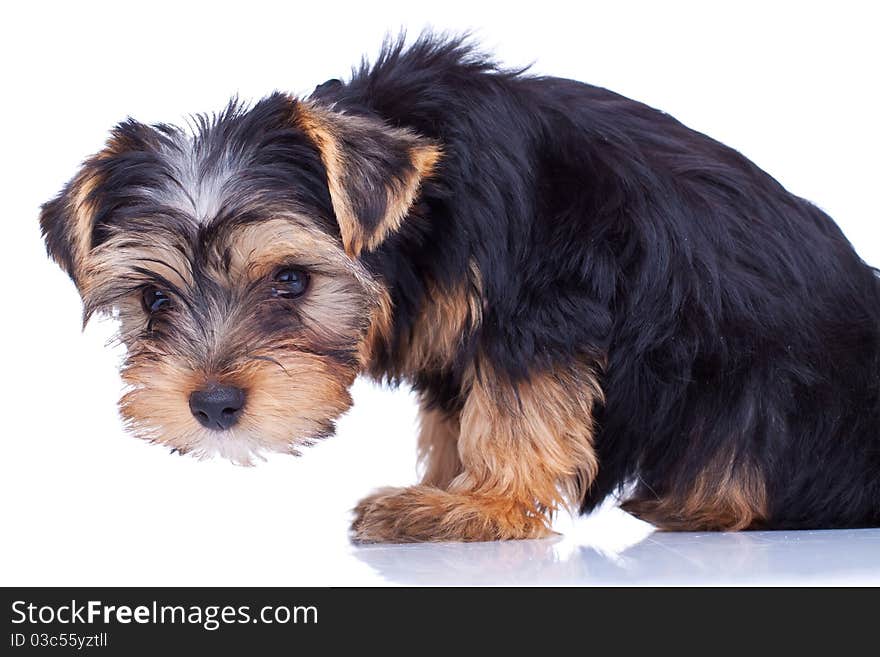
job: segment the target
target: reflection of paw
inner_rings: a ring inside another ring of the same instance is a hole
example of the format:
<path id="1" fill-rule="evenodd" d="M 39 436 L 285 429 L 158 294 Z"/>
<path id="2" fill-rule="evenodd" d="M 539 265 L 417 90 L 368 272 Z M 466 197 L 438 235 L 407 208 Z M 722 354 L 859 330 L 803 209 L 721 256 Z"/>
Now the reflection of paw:
<path id="1" fill-rule="evenodd" d="M 355 518 L 352 524 L 353 541 L 364 543 L 390 542 L 395 543 L 437 541 L 484 541 L 514 539 L 541 538 L 551 534 L 544 517 L 529 513 L 526 507 L 509 500 L 448 492 L 428 486 L 415 486 L 407 488 L 390 488 L 380 489 L 360 502 L 355 509 Z"/>

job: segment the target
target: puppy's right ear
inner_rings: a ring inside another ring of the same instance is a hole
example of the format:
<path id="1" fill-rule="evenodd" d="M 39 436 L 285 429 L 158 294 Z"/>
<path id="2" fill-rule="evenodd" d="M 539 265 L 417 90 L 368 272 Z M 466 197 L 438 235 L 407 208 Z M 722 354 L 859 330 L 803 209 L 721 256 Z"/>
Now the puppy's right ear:
<path id="1" fill-rule="evenodd" d="M 58 196 L 41 207 L 40 224 L 49 255 L 74 281 L 80 288 L 80 277 L 84 258 L 90 247 L 92 229 L 96 204 L 95 191 L 99 184 L 99 179 L 96 168 L 90 160 L 85 163 L 77 176 L 66 185 Z"/>
<path id="2" fill-rule="evenodd" d="M 66 184 L 58 196 L 42 206 L 39 220 L 49 256 L 73 279 L 80 290 L 87 257 L 92 248 L 96 214 L 100 199 L 100 188 L 109 171 L 109 164 L 115 157 L 124 152 L 144 148 L 142 137 L 147 127 L 130 119 L 115 127 L 104 149 L 84 162 L 78 174 Z"/>

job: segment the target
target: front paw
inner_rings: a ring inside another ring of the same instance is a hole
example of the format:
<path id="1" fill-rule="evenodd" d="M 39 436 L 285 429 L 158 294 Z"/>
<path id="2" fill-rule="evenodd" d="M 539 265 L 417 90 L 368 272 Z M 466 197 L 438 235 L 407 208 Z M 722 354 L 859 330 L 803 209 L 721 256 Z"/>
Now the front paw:
<path id="1" fill-rule="evenodd" d="M 414 486 L 406 488 L 390 488 L 380 489 L 360 502 L 355 509 L 355 518 L 351 527 L 354 541 L 360 543 L 402 543 L 440 541 L 484 541 L 546 537 L 551 534 L 545 516 L 528 512 L 528 507 L 506 499 L 492 498 L 449 492 L 428 486 Z"/>
<path id="2" fill-rule="evenodd" d="M 354 509 L 354 519 L 351 525 L 352 539 L 358 543 L 397 542 L 412 542 L 403 530 L 400 513 L 407 506 L 406 497 L 407 488 L 399 488 L 387 487 L 375 491 L 360 501 Z"/>

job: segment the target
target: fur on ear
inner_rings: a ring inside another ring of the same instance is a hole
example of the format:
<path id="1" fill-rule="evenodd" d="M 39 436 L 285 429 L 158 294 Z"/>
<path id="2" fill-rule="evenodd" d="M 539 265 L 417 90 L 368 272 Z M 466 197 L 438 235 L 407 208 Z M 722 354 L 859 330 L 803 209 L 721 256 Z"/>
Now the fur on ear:
<path id="1" fill-rule="evenodd" d="M 95 162 L 96 156 L 86 162 L 78 174 L 66 185 L 58 196 L 42 206 L 39 220 L 49 255 L 74 281 L 79 288 L 83 262 L 90 248 L 95 208 L 95 191 L 99 184 L 100 179 Z"/>
<path id="2" fill-rule="evenodd" d="M 327 173 L 329 191 L 346 252 L 353 257 L 375 249 L 402 224 L 418 194 L 422 180 L 432 175 L 441 156 L 441 150 L 437 144 L 408 130 L 390 127 L 376 119 L 340 113 L 310 101 L 295 102 L 294 119 L 297 126 L 304 131 L 318 148 Z"/>
<path id="3" fill-rule="evenodd" d="M 92 246 L 99 190 L 103 179 L 106 161 L 124 151 L 140 148 L 135 138 L 138 130 L 146 128 L 131 119 L 115 127 L 103 150 L 86 160 L 75 177 L 66 184 L 58 196 L 41 206 L 39 221 L 49 255 L 73 280 L 81 288 L 85 260 Z"/>

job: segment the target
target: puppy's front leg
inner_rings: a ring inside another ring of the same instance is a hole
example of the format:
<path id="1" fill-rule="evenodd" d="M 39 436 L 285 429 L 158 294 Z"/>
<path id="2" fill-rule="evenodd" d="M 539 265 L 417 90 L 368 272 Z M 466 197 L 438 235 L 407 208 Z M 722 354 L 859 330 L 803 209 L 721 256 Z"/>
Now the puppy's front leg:
<path id="1" fill-rule="evenodd" d="M 478 541 L 535 538 L 550 535 L 550 515 L 562 505 L 579 503 L 593 479 L 598 467 L 592 443 L 593 433 L 592 409 L 602 395 L 592 369 L 586 365 L 541 373 L 515 384 L 489 375 L 484 367 L 474 379 L 461 412 L 458 450 L 462 471 L 443 487 L 443 477 L 429 477 L 424 484 L 411 487 L 379 490 L 358 504 L 352 530 L 357 542 Z"/>
<path id="2" fill-rule="evenodd" d="M 442 489 L 447 489 L 455 478 L 462 473 L 463 468 L 458 448 L 460 433 L 460 412 L 451 411 L 447 412 L 422 406 L 420 417 L 420 432 L 418 442 L 419 461 L 425 467 L 421 483 L 424 485 Z"/>

